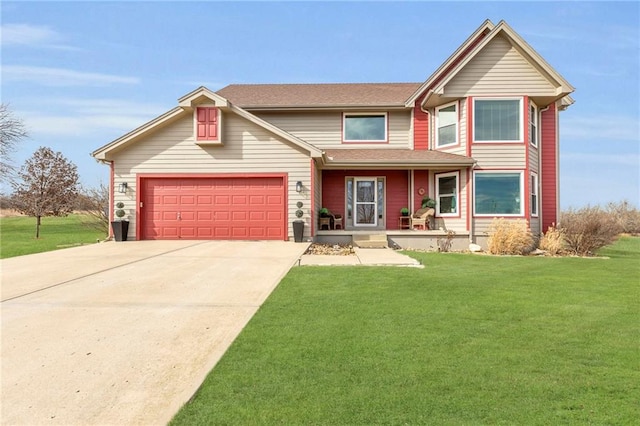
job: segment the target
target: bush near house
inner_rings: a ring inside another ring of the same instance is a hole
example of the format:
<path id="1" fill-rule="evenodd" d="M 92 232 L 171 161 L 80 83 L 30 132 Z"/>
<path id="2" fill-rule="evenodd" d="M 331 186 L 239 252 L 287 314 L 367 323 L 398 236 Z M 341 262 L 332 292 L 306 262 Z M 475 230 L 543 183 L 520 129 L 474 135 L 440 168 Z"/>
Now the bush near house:
<path id="1" fill-rule="evenodd" d="M 574 255 L 587 256 L 591 256 L 599 249 L 613 242 L 616 238 L 623 230 L 619 218 L 599 206 L 588 206 L 577 210 L 572 209 L 562 212 L 559 227 L 562 231 L 567 252 Z"/>
<path id="2" fill-rule="evenodd" d="M 535 246 L 535 242 L 526 220 L 510 220 L 503 218 L 494 218 L 489 228 L 488 249 L 489 253 L 503 255 L 521 255 L 526 254 L 533 250 Z"/>

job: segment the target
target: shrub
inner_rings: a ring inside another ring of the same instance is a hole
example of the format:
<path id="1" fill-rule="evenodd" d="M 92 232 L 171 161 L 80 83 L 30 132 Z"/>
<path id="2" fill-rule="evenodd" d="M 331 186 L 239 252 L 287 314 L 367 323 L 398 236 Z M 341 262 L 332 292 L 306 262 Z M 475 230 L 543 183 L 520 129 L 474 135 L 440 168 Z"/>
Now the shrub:
<path id="1" fill-rule="evenodd" d="M 565 240 L 564 231 L 552 225 L 543 236 L 540 241 L 540 249 L 544 250 L 553 255 L 560 255 L 566 251 L 566 245 Z"/>
<path id="2" fill-rule="evenodd" d="M 564 234 L 564 240 L 568 251 L 573 254 L 583 256 L 589 256 L 594 254 L 596 250 L 609 244 L 615 241 L 616 237 L 622 230 L 619 220 L 612 214 L 597 206 L 594 207 L 589 206 L 576 210 L 570 209 L 561 213 L 559 226 Z"/>
<path id="3" fill-rule="evenodd" d="M 529 253 L 534 248 L 534 240 L 526 220 L 510 220 L 502 218 L 494 218 L 489 228 L 488 249 L 489 253 L 505 255 L 521 255 Z"/>
<path id="4" fill-rule="evenodd" d="M 640 234 L 640 211 L 636 208 L 631 206 L 628 201 L 625 200 L 617 203 L 609 203 L 606 208 L 606 211 L 613 216 L 613 218 L 617 223 L 621 232 L 633 235 L 637 235 Z"/>

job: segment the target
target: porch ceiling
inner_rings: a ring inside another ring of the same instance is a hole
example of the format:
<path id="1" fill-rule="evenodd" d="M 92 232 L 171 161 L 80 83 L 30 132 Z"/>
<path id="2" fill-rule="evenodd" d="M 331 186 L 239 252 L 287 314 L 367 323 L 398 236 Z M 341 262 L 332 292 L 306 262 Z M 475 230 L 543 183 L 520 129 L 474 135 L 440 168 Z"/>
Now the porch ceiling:
<path id="1" fill-rule="evenodd" d="M 427 150 L 393 149 L 329 149 L 324 151 L 324 169 L 350 168 L 417 169 L 461 167 L 473 166 L 476 162 L 473 158 L 439 151 Z"/>

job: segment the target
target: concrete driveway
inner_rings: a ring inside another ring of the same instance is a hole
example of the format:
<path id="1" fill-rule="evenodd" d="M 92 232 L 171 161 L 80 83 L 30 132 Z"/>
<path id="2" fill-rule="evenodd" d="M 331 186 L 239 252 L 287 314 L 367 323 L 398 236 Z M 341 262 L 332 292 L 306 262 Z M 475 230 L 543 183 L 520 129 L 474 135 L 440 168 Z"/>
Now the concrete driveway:
<path id="1" fill-rule="evenodd" d="M 308 245 L 288 242 L 169 241 L 112 242 L 2 260 L 1 313 L 1 424 L 47 424 L 84 425 L 165 424 L 194 393 L 206 375 Z"/>

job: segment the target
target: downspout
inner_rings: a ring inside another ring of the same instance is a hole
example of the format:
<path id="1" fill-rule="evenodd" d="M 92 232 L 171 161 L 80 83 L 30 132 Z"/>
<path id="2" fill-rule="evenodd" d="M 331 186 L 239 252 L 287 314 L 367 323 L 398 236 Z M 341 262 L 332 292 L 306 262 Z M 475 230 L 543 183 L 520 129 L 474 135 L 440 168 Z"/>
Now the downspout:
<path id="1" fill-rule="evenodd" d="M 538 166 L 537 164 L 538 172 L 538 207 L 540 232 L 544 234 L 545 232 L 543 228 L 544 220 L 544 210 L 542 207 L 543 194 L 542 181 L 543 172 L 542 165 L 542 143 L 543 139 L 542 134 L 543 133 L 542 118 L 543 113 L 549 110 L 549 105 L 543 109 L 539 109 L 538 120 L 539 131 L 538 150 Z"/>

